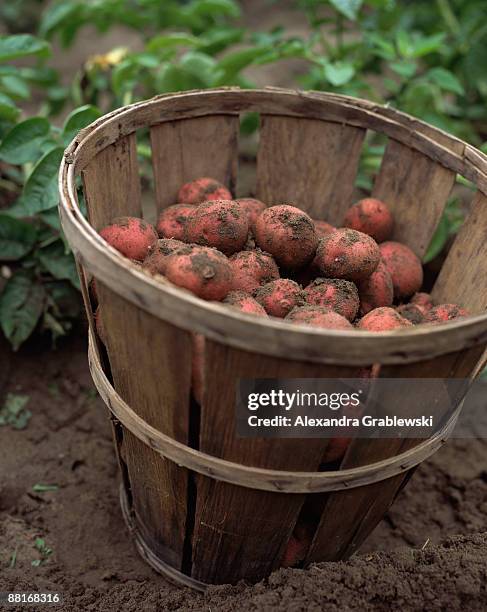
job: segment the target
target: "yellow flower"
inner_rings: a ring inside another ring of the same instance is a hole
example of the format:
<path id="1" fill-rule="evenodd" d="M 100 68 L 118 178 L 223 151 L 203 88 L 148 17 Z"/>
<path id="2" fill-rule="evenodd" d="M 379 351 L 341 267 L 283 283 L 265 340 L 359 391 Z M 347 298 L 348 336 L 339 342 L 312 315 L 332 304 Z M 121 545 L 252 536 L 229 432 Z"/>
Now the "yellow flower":
<path id="1" fill-rule="evenodd" d="M 85 65 L 86 70 L 89 71 L 95 67 L 105 71 L 121 62 L 128 53 L 128 48 L 124 47 L 117 47 L 105 54 L 97 54 L 89 57 L 86 62 Z"/>

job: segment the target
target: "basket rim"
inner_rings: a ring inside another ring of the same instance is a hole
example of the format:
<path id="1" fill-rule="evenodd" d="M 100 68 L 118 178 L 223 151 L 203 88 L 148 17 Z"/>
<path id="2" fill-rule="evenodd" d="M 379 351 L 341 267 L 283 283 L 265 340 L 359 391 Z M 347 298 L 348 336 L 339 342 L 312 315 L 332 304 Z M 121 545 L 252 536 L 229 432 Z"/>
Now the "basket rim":
<path id="1" fill-rule="evenodd" d="M 376 362 L 386 364 L 407 363 L 437 356 L 487 342 L 487 313 L 456 320 L 444 325 L 423 326 L 409 329 L 378 333 L 355 330 L 331 330 L 308 327 L 271 319 L 265 320 L 228 309 L 216 302 L 206 302 L 160 278 L 150 277 L 106 243 L 81 213 L 76 194 L 77 159 L 87 142 L 91 142 L 107 124 L 117 123 L 121 115 L 129 116 L 150 104 L 162 104 L 176 100 L 190 101 L 190 108 L 209 96 L 213 99 L 220 94 L 229 93 L 241 95 L 279 93 L 300 101 L 307 99 L 320 102 L 326 100 L 349 107 L 354 103 L 356 110 L 364 107 L 383 108 L 363 100 L 332 94 L 310 94 L 282 89 L 242 90 L 235 88 L 218 89 L 163 95 L 119 109 L 99 119 L 82 131 L 67 148 L 59 171 L 60 213 L 62 226 L 77 258 L 90 272 L 117 293 L 139 307 L 168 322 L 188 331 L 201 333 L 215 341 L 245 350 L 280 357 L 288 354 L 292 359 L 339 365 L 369 365 Z M 399 121 L 423 125 L 439 134 L 444 133 L 401 112 Z M 477 153 L 487 169 L 487 156 Z M 453 143 L 458 142 L 472 149 L 469 145 L 447 135 Z M 437 144 L 422 134 L 421 139 Z M 454 156 L 459 157 L 438 144 L 440 148 Z M 138 129 L 132 120 L 132 131 Z"/>
<path id="2" fill-rule="evenodd" d="M 456 423 L 457 418 L 461 410 L 461 402 L 440 431 L 412 448 L 397 455 L 375 462 L 361 466 L 342 470 L 323 472 L 316 472 L 277 470 L 254 467 L 226 460 L 192 448 L 163 433 L 149 424 L 130 407 L 116 391 L 108 380 L 102 368 L 93 333 L 90 329 L 88 353 L 90 371 L 97 390 L 113 416 L 118 421 L 140 440 L 160 455 L 181 467 L 187 468 L 210 478 L 243 487 L 260 490 L 284 493 L 313 493 L 346 490 L 382 481 L 405 472 L 418 465 L 433 454 L 446 442 Z"/>

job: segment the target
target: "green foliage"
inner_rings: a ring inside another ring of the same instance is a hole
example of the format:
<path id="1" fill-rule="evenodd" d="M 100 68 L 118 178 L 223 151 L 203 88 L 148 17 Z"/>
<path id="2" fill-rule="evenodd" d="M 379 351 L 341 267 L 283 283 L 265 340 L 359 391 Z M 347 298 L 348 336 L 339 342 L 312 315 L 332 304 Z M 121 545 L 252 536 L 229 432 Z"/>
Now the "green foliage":
<path id="1" fill-rule="evenodd" d="M 465 215 L 462 209 L 460 200 L 457 198 L 452 198 L 447 204 L 444 214 L 440 221 L 426 253 L 423 258 L 424 263 L 431 261 L 441 253 L 449 240 L 453 235 L 457 233 L 464 221 Z"/>
<path id="2" fill-rule="evenodd" d="M 83 127 L 97 119 L 103 112 L 159 93 L 229 85 L 252 86 L 249 69 L 291 58 L 300 60 L 301 72 L 295 81 L 298 87 L 364 97 L 409 113 L 487 149 L 487 30 L 484 17 L 484 0 L 408 0 L 296 0 L 296 4 L 307 16 L 310 27 L 307 36 L 293 36 L 277 25 L 270 31 L 247 32 L 237 21 L 241 13 L 237 0 L 53 0 L 41 16 L 38 37 L 28 34 L 0 36 L 0 186 L 6 197 L 0 201 L 0 264 L 5 283 L 0 286 L 0 326 L 16 349 L 36 329 L 48 330 L 56 337 L 65 333 L 80 310 L 78 282 L 72 257 L 67 248 L 57 216 L 57 172 L 64 148 Z M 139 32 L 140 42 L 137 52 L 121 46 L 105 54 L 88 56 L 68 88 L 61 85 L 57 73 L 47 65 L 51 39 L 68 48 L 88 24 L 102 34 L 118 24 Z M 463 220 L 459 202 L 449 202 L 424 261 L 430 261 L 443 250 Z M 356 185 L 370 191 L 384 151 L 384 138 L 367 136 Z M 23 117 L 21 109 L 34 90 L 43 92 L 38 111 L 31 117 Z M 10 23 L 21 18 L 29 0 L 14 0 L 8 7 Z M 249 134 L 257 128 L 258 117 L 252 112 L 242 119 L 242 132 Z M 137 145 L 145 169 L 149 150 L 147 140 Z M 62 125 L 55 118 L 67 104 L 70 112 Z M 9 62 L 22 58 L 21 67 Z"/>
<path id="3" fill-rule="evenodd" d="M 35 567 L 39 567 L 43 563 L 48 560 L 49 556 L 53 553 L 53 550 L 47 546 L 45 541 L 43 538 L 37 537 L 34 542 L 34 546 L 40 555 L 40 557 L 32 561 L 31 565 Z"/>
<path id="4" fill-rule="evenodd" d="M 6 397 L 3 405 L 0 409 L 0 426 L 9 426 L 15 429 L 25 429 L 32 415 L 32 413 L 25 408 L 29 401 L 29 396 L 12 393 L 8 393 Z"/>
<path id="5" fill-rule="evenodd" d="M 59 224 L 56 208 L 58 202 L 57 175 L 64 148 L 77 131 L 98 117 L 101 111 L 92 106 L 84 106 L 69 113 L 62 129 L 55 127 L 47 115 L 51 109 L 49 88 L 57 82 L 57 75 L 43 64 L 49 53 L 49 45 L 45 41 L 29 35 L 0 37 L 0 56 L 3 60 L 30 57 L 37 63 L 32 66 L 19 68 L 0 62 L 0 118 L 4 120 L 0 125 L 0 181 L 13 204 L 0 210 L 0 262 L 4 280 L 0 293 L 0 328 L 16 350 L 37 328 L 48 329 L 56 338 L 70 329 L 71 321 L 80 315 L 79 284 L 72 256 L 66 247 Z M 30 89 L 33 85 L 44 87 L 46 94 L 42 108 L 43 114 L 23 119 L 18 104 L 30 96 Z"/>

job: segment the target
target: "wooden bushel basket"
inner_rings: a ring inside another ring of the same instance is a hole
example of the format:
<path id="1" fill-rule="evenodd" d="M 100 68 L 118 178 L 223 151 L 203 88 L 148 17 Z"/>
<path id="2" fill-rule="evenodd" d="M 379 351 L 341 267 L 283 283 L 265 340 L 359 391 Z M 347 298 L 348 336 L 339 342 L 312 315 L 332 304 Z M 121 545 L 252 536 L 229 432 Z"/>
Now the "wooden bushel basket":
<path id="1" fill-rule="evenodd" d="M 89 359 L 94 382 L 111 412 L 116 447 L 123 480 L 121 508 L 140 552 L 156 569 L 179 582 L 201 589 L 207 585 L 259 580 L 277 568 L 304 503 L 318 495 L 322 510 L 305 562 L 345 559 L 353 553 L 379 522 L 416 465 L 440 447 L 454 424 L 454 416 L 446 422 L 442 432 L 429 440 L 397 439 L 354 439 L 337 471 L 318 472 L 328 439 L 240 439 L 235 432 L 235 395 L 238 378 L 355 378 L 359 367 L 381 364 L 380 376 L 398 378 L 471 378 L 478 372 L 487 342 L 487 158 L 473 147 L 409 116 L 365 101 L 336 95 L 271 89 L 249 90 L 227 88 L 161 96 L 117 110 L 82 131 L 67 150 L 60 170 L 61 222 L 77 260 L 90 327 Z M 474 316 L 438 326 L 425 326 L 379 334 L 311 328 L 249 316 L 197 298 L 167 283 L 159 282 L 109 247 L 96 232 L 118 215 L 141 216 L 141 192 L 136 150 L 137 130 L 150 130 L 157 212 L 175 202 L 179 185 L 200 176 L 213 176 L 234 191 L 238 177 L 238 141 L 241 114 L 248 112 L 261 113 L 256 196 L 269 204 L 293 202 L 315 217 L 338 225 L 349 205 L 366 130 L 383 133 L 389 140 L 372 195 L 389 203 L 395 216 L 395 238 L 409 245 L 420 257 L 425 253 L 458 174 L 473 182 L 478 189 L 470 213 L 445 262 L 432 292 L 436 302 L 455 302 L 470 310 Z M 206 336 L 205 397 L 200 407 L 191 395 L 192 331 Z M 96 337 L 86 281 L 95 276 L 108 339 L 106 355 Z M 81 176 L 89 223 L 84 217 L 77 202 Z M 393 397 L 391 403 L 412 402 L 411 398 Z"/>

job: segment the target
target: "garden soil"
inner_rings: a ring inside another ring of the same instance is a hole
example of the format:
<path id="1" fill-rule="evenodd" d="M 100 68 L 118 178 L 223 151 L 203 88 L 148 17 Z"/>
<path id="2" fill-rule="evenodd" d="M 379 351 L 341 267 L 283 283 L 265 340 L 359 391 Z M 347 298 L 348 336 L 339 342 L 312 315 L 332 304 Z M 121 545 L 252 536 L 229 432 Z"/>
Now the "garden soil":
<path id="1" fill-rule="evenodd" d="M 485 441 L 453 440 L 417 470 L 414 477 L 359 553 L 348 562 L 318 564 L 307 570 L 279 570 L 260 584 L 214 587 L 205 596 L 171 585 L 139 559 L 125 528 L 118 503 L 118 477 L 106 409 L 95 393 L 88 370 L 83 329 L 51 352 L 50 346 L 30 345 L 11 358 L 10 375 L 2 391 L 28 396 L 32 416 L 25 430 L 0 427 L 0 590 L 43 590 L 62 592 L 65 602 L 54 609 L 65 611 L 254 610 L 461 610 L 487 610 L 487 473 Z M 39 537 L 52 552 L 42 554 L 34 544 Z M 55 490 L 39 492 L 35 485 L 52 485 Z"/>

